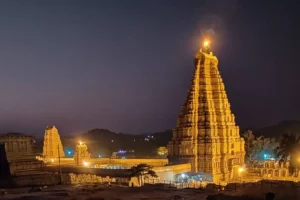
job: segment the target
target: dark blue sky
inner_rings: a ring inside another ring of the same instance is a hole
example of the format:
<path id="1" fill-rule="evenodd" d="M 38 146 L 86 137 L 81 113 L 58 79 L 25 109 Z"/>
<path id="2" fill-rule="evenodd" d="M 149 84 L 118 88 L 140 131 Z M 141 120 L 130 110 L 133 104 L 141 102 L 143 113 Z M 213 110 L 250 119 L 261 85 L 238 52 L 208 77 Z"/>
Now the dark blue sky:
<path id="1" fill-rule="evenodd" d="M 42 135 L 46 125 L 56 125 L 62 134 L 67 135 L 97 127 L 110 129 L 117 132 L 136 133 L 159 131 L 175 127 L 176 118 L 185 99 L 193 71 L 193 57 L 198 49 L 202 31 L 211 28 L 215 31 L 214 52 L 219 58 L 221 73 L 226 85 L 230 102 L 238 124 L 242 127 L 258 127 L 272 124 L 284 119 L 300 119 L 299 60 L 299 8 L 296 1 L 265 1 L 209 0 L 205 1 L 197 0 L 168 1 L 154 0 L 133 1 L 129 0 L 67 1 L 55 0 L 41 1 L 8 1 L 0 1 L 0 89 L 1 93 L 0 104 L 0 132 L 15 131 Z"/>

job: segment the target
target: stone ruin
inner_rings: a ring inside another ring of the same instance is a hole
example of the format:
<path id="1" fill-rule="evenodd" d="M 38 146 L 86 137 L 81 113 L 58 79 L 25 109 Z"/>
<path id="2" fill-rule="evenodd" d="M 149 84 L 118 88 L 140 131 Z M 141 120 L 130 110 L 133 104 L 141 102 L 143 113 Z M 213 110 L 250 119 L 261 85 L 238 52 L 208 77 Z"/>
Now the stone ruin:
<path id="1" fill-rule="evenodd" d="M 2 164 L 6 162 L 3 157 L 5 156 L 9 165 L 9 170 L 12 175 L 22 175 L 31 173 L 35 173 L 36 171 L 40 171 L 44 166 L 43 162 L 36 159 L 36 156 L 34 150 L 34 137 L 21 134 L 0 134 L 1 152 L 1 170 L 7 171 L 8 169 L 2 168 Z"/>
<path id="2" fill-rule="evenodd" d="M 0 143 L 0 170 L 1 168 L 0 173 L 0 181 L 4 180 L 8 180 L 6 179 L 10 178 L 10 171 L 9 164 L 7 160 L 5 148 L 5 143 Z"/>
<path id="3" fill-rule="evenodd" d="M 278 179 L 285 178 L 289 177 L 289 164 L 288 162 L 284 163 L 285 162 L 271 161 L 264 161 L 263 166 L 263 167 L 261 170 L 261 176 L 267 178 L 274 178 Z"/>
<path id="4" fill-rule="evenodd" d="M 53 159 L 61 157 L 65 157 L 65 155 L 63 147 L 61 141 L 60 136 L 56 127 L 54 126 L 50 127 L 48 126 L 45 131 L 44 139 L 43 152 L 43 157 L 46 159 Z"/>

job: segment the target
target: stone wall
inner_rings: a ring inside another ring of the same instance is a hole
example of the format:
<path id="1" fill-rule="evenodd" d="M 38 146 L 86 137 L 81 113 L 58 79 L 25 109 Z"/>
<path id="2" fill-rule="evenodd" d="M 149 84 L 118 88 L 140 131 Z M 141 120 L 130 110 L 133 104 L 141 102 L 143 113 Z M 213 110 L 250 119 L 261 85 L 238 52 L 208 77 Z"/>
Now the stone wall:
<path id="1" fill-rule="evenodd" d="M 101 158 L 91 158 L 89 161 L 91 166 L 92 165 L 100 164 L 117 165 L 122 165 L 130 168 L 131 167 L 138 164 L 145 163 L 151 166 L 156 167 L 160 167 L 164 166 L 168 164 L 168 159 L 119 159 Z M 75 165 L 74 159 L 70 158 L 61 158 L 61 165 Z M 53 164 L 58 164 L 58 159 L 55 159 Z"/>
<path id="2" fill-rule="evenodd" d="M 65 166 L 61 167 L 62 173 L 67 174 L 71 173 L 78 174 L 92 174 L 100 176 L 104 176 L 104 177 L 108 176 L 113 177 L 129 177 L 131 174 L 130 170 L 126 169 L 117 169 L 119 170 L 111 169 L 105 169 L 95 168 L 77 167 L 63 167 Z M 45 171 L 55 173 L 55 172 L 59 172 L 59 168 L 56 166 L 49 166 L 45 168 Z"/>
<path id="3" fill-rule="evenodd" d="M 91 174 L 75 174 L 71 173 L 67 175 L 64 175 L 63 179 L 63 183 L 66 184 L 79 184 L 96 183 L 109 183 L 116 182 L 116 179 L 114 178 L 110 178 L 109 176 L 105 177 L 103 177 Z"/>
<path id="4" fill-rule="evenodd" d="M 36 186 L 55 185 L 60 183 L 60 175 L 58 174 L 54 174 L 50 173 L 52 174 L 42 174 L 28 175 L 15 177 L 13 180 L 13 184 L 18 187 L 35 186 Z M 65 178 L 67 178 L 66 176 Z"/>
<path id="5" fill-rule="evenodd" d="M 44 162 L 42 161 L 37 160 L 33 160 L 27 159 L 29 160 L 19 160 L 11 161 L 9 162 L 10 170 L 11 174 L 14 175 L 30 173 L 32 171 L 40 171 L 42 170 L 44 166 Z"/>
<path id="6" fill-rule="evenodd" d="M 99 176 L 91 174 L 78 174 L 70 173 L 68 174 L 63 174 L 62 177 L 62 183 L 65 184 L 106 184 L 115 183 L 122 184 L 128 186 L 138 186 L 138 183 L 137 178 L 133 177 L 119 177 Z M 56 185 L 61 183 L 61 179 L 60 174 L 56 173 L 47 173 L 43 174 L 39 174 L 22 176 L 14 177 L 13 182 L 14 186 L 20 187 L 35 186 L 45 186 Z"/>

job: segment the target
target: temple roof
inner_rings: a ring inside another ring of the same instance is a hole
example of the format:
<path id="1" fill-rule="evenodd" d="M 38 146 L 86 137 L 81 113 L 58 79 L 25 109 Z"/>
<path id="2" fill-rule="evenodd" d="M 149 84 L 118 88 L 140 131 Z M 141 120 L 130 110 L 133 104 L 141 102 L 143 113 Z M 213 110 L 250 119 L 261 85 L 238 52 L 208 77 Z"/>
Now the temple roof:
<path id="1" fill-rule="evenodd" d="M 22 133 L 6 133 L 4 134 L 0 134 L 0 138 L 34 138 L 34 136 L 27 135 Z"/>

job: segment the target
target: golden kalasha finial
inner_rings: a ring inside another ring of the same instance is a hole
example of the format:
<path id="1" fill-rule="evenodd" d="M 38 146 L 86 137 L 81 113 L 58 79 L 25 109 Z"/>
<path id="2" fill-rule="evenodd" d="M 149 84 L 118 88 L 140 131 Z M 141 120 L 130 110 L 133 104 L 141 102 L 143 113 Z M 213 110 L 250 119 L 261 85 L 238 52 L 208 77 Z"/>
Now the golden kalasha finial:
<path id="1" fill-rule="evenodd" d="M 210 41 L 207 39 L 205 39 L 203 43 L 203 47 L 202 50 L 204 53 L 208 53 L 209 55 L 210 51 L 210 48 L 209 50 L 210 45 Z"/>

